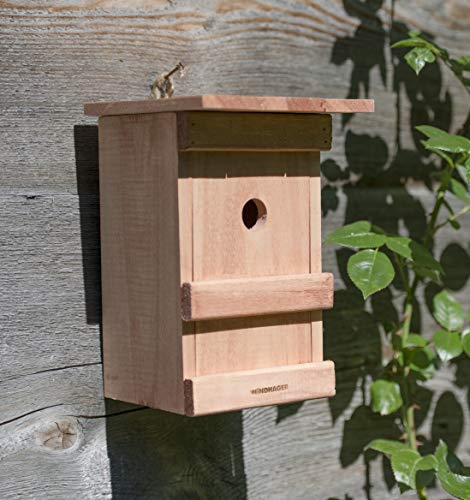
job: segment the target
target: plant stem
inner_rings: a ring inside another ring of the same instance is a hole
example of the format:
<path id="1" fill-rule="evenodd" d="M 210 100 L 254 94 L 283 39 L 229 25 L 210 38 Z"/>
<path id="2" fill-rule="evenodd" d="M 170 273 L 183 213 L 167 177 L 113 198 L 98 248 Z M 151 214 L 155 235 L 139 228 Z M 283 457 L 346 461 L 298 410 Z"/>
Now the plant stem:
<path id="1" fill-rule="evenodd" d="M 427 500 L 427 496 L 425 487 L 422 487 L 417 489 L 418 496 L 420 500 Z"/>
<path id="2" fill-rule="evenodd" d="M 417 446 L 416 431 L 414 413 L 414 408 L 411 404 L 407 409 L 406 413 L 408 426 L 409 427 L 410 435 L 409 437 L 410 445 L 413 449 L 417 451 Z"/>
<path id="3" fill-rule="evenodd" d="M 446 225 L 451 221 L 454 221 L 469 211 L 470 211 L 470 205 L 466 205 L 464 208 L 457 213 L 449 217 L 449 219 L 442 223 L 436 226 L 434 230 L 434 233 Z"/>
<path id="4" fill-rule="evenodd" d="M 404 321 L 402 333 L 404 344 L 408 340 L 409 332 L 410 334 L 410 329 L 411 319 L 413 311 L 413 297 L 408 294 L 405 306 Z"/>
<path id="5" fill-rule="evenodd" d="M 403 380 L 402 384 L 404 405 L 402 411 L 402 418 L 406 433 L 408 443 L 413 450 L 418 451 L 416 432 L 415 415 L 415 408 L 412 401 L 411 392 L 411 386 L 409 378 L 410 367 L 405 364 L 403 371 Z M 441 226 L 437 226 L 437 220 L 444 201 L 445 192 L 448 186 L 454 165 L 447 165 L 446 169 L 449 175 L 443 176 L 443 180 L 437 192 L 435 203 L 428 222 L 423 242 L 425 247 L 429 247 L 436 232 Z M 408 280 L 404 281 L 407 294 L 406 295 L 402 333 L 403 345 L 406 345 L 409 336 L 411 321 L 413 313 L 413 306 L 417 288 L 421 280 L 416 273 L 410 287 Z M 426 488 L 417 488 L 417 493 L 420 500 L 427 500 Z"/>
<path id="6" fill-rule="evenodd" d="M 411 400 L 409 376 L 409 366 L 405 365 L 403 374 L 404 404 L 404 410 L 402 414 L 403 421 L 406 431 L 408 444 L 417 452 L 416 428 L 415 424 L 414 407 Z M 443 204 L 445 192 L 448 186 L 452 169 L 452 165 L 448 165 L 449 175 L 444 177 L 442 182 L 438 190 L 435 203 L 428 222 L 423 242 L 425 247 L 429 247 L 437 228 L 436 224 L 440 210 Z M 413 304 L 420 278 L 417 274 L 415 274 L 411 287 L 407 286 L 407 294 L 405 302 L 405 307 L 402 334 L 403 344 L 405 345 L 409 335 L 412 316 L 413 314 Z M 427 498 L 423 492 L 424 497 L 420 496 L 422 498 Z"/>
<path id="7" fill-rule="evenodd" d="M 444 201 L 445 193 L 448 187 L 454 166 L 447 164 L 446 168 L 448 175 L 443 175 L 443 180 L 437 191 L 436 200 L 428 223 L 423 241 L 423 245 L 428 249 L 436 232 L 442 226 L 437 226 L 437 220 Z M 407 300 L 415 296 L 417 287 L 420 281 L 419 276 L 415 274 L 409 293 L 407 295 Z"/>
<path id="8" fill-rule="evenodd" d="M 414 407 L 411 400 L 410 394 L 411 390 L 408 375 L 409 377 L 409 367 L 405 365 L 404 370 L 403 385 L 404 409 L 402 414 L 407 436 L 407 441 L 414 450 L 417 450 L 416 431 L 414 413 Z M 410 332 L 410 327 L 413 310 L 413 296 L 408 294 L 406 302 L 402 335 L 403 343 L 405 346 Z"/>
<path id="9" fill-rule="evenodd" d="M 405 365 L 403 376 L 403 393 L 404 405 L 402 411 L 402 417 L 406 433 L 408 443 L 413 450 L 418 451 L 415 420 L 415 408 L 412 402 L 411 393 L 411 385 L 409 379 L 409 367 Z M 411 320 L 413 311 L 413 300 L 414 294 L 407 293 L 402 334 L 404 345 L 409 336 Z M 417 493 L 420 500 L 427 500 L 426 490 L 425 488 L 417 488 Z"/>
<path id="10" fill-rule="evenodd" d="M 416 434 L 415 415 L 415 408 L 412 401 L 411 392 L 411 385 L 409 379 L 409 374 L 410 370 L 409 366 L 405 365 L 403 371 L 403 381 L 402 385 L 403 391 L 404 406 L 402 412 L 402 419 L 406 431 L 407 441 L 411 448 L 416 451 L 418 450 Z M 449 171 L 449 176 L 444 176 L 436 196 L 436 200 L 428 222 L 423 242 L 425 247 L 429 247 L 435 234 L 438 229 L 437 220 L 444 201 L 445 192 L 450 181 L 450 177 L 453 165 L 449 165 L 445 168 Z M 419 276 L 415 274 L 412 284 L 405 283 L 407 293 L 406 295 L 404 315 L 402 333 L 403 345 L 405 345 L 410 333 L 410 328 L 413 311 L 413 306 L 417 288 L 421 280 Z M 427 500 L 426 488 L 418 488 L 417 493 L 420 500 Z"/>

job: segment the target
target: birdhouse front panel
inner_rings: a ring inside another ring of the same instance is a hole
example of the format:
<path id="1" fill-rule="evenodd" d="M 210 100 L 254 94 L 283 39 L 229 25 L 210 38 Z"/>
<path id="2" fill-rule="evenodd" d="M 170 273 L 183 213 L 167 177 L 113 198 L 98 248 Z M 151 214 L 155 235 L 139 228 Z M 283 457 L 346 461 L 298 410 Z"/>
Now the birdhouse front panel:
<path id="1" fill-rule="evenodd" d="M 311 272 L 311 232 L 310 225 L 319 226 L 320 195 L 315 191 L 311 198 L 311 183 L 316 191 L 319 178 L 319 153 L 253 152 L 189 152 L 181 155 L 181 160 L 187 173 L 192 176 L 193 239 L 193 282 L 201 281 L 276 276 L 303 275 Z M 196 375 L 200 375 L 312 362 L 312 334 L 310 312 L 234 318 L 228 317 L 195 322 Z M 315 272 L 320 272 L 321 254 L 317 250 L 314 260 Z"/>
<path id="2" fill-rule="evenodd" d="M 323 360 L 322 337 L 322 310 L 333 305 L 333 278 L 321 269 L 320 151 L 331 148 L 331 111 L 371 111 L 373 106 L 367 101 L 221 96 L 205 96 L 162 100 L 88 104 L 87 112 L 100 115 L 99 128 L 103 306 L 103 351 L 106 396 L 192 416 L 269 404 L 275 404 L 334 395 L 334 363 Z"/>

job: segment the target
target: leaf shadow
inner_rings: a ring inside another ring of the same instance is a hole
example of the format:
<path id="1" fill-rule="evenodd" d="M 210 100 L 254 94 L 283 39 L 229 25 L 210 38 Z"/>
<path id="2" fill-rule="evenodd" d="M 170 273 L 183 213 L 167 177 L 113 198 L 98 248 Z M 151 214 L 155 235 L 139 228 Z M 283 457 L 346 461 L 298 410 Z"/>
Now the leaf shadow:
<path id="1" fill-rule="evenodd" d="M 420 134 L 414 129 L 418 125 L 428 124 L 448 130 L 452 122 L 453 106 L 451 95 L 444 85 L 441 67 L 437 63 L 426 66 L 418 79 L 402 58 L 406 50 L 390 50 L 389 45 L 405 37 L 409 29 L 405 23 L 394 19 L 394 1 L 392 1 L 391 18 L 386 30 L 380 10 L 385 4 L 380 0 L 343 0 L 343 9 L 360 23 L 353 35 L 340 38 L 335 42 L 330 61 L 339 67 L 347 63 L 352 66 L 347 98 L 369 97 L 371 73 L 378 70 L 382 84 L 391 81 L 395 98 L 394 141 L 373 133 L 359 133 L 351 129 L 355 115 L 344 116 L 342 122 L 345 138 L 345 166 L 329 158 L 320 165 L 324 179 L 322 194 L 322 217 L 337 217 L 336 212 L 344 207 L 343 225 L 360 220 L 367 220 L 391 233 L 406 235 L 421 241 L 426 231 L 427 209 L 409 185 L 417 181 L 431 191 L 433 175 L 440 165 L 422 146 Z M 363 452 L 365 445 L 374 438 L 398 438 L 404 430 L 397 428 L 394 418 L 377 416 L 369 410 L 368 383 L 379 373 L 391 354 L 386 334 L 392 324 L 397 324 L 402 314 L 400 299 L 403 295 L 403 285 L 399 278 L 394 279 L 391 289 L 380 292 L 365 303 L 346 273 L 347 261 L 352 252 L 343 248 L 335 251 L 337 269 L 344 288 L 335 292 L 335 309 L 324 312 L 325 357 L 335 361 L 337 376 L 337 395 L 328 402 L 333 422 L 344 421 L 340 461 L 343 467 L 349 467 L 362 458 L 364 466 L 364 489 L 367 499 L 373 498 L 369 462 L 379 456 L 374 452 Z M 451 388 L 439 397 L 433 416 L 429 439 L 431 443 L 445 436 L 455 448 L 462 437 L 460 417 L 451 418 L 445 407 L 461 415 L 461 408 Z M 456 243 L 450 243 L 443 252 L 440 259 L 446 273 L 443 285 L 453 290 L 461 290 L 466 284 L 470 273 L 469 254 Z M 416 424 L 418 428 L 425 425 L 432 408 L 433 390 L 421 385 L 416 392 Z M 424 310 L 429 310 L 433 295 L 441 289 L 436 285 L 429 285 L 424 292 L 424 309 L 421 299 L 416 299 L 411 331 L 422 331 Z M 388 460 L 383 458 L 383 481 L 389 491 L 395 484 Z M 456 385 L 468 387 L 470 378 L 466 366 L 458 364 Z M 402 139 L 407 135 L 411 137 L 411 146 Z M 393 64 L 386 66 L 386 52 Z M 408 123 L 404 118 L 405 109 L 408 114 Z"/>

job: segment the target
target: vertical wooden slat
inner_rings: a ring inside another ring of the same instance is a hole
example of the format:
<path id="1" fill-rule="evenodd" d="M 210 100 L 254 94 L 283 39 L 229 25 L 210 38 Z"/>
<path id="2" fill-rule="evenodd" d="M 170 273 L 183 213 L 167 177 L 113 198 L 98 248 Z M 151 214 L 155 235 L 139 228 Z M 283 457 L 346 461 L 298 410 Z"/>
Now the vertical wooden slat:
<path id="1" fill-rule="evenodd" d="M 312 163 L 312 171 L 310 179 L 310 273 L 322 273 L 322 248 L 321 225 L 321 188 L 320 165 L 320 153 L 318 153 L 315 159 Z M 323 361 L 323 333 L 322 310 L 318 310 L 310 312 L 311 322 L 311 344 L 312 362 Z"/>
<path id="2" fill-rule="evenodd" d="M 179 222 L 180 255 L 181 283 L 193 279 L 193 183 L 190 170 L 185 162 L 185 156 L 181 154 L 179 158 L 178 175 L 178 190 Z M 183 354 L 183 370 L 184 378 L 188 378 L 196 375 L 196 363 L 195 324 L 183 322 L 183 336 L 182 340 Z"/>
<path id="3" fill-rule="evenodd" d="M 105 396 L 177 412 L 183 412 L 182 371 L 182 325 L 180 307 L 180 263 L 178 217 L 178 163 L 176 139 L 176 116 L 172 113 L 155 114 L 101 118 L 100 123 L 100 180 L 103 301 L 103 335 Z"/>

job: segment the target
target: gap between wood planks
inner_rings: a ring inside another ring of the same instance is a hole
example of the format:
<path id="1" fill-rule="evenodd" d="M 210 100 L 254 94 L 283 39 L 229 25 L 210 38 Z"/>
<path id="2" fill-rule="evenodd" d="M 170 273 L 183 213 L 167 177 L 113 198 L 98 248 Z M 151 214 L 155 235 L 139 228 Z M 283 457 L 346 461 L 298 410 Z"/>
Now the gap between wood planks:
<path id="1" fill-rule="evenodd" d="M 92 363 L 86 363 L 61 367 L 53 368 L 42 370 L 35 372 L 29 373 L 7 378 L 0 381 L 0 384 L 20 379 L 26 377 L 51 372 L 64 370 L 74 368 L 86 367 L 90 366 L 101 365 L 103 362 L 94 362 Z"/>
<path id="2" fill-rule="evenodd" d="M 126 414 L 151 409 L 148 407 L 140 407 L 113 413 L 100 415 L 82 415 L 64 414 L 63 417 L 71 417 L 79 419 L 92 419 L 109 418 L 118 416 Z M 36 413 L 52 408 L 66 406 L 61 403 L 33 410 L 13 418 L 7 420 L 0 423 L 0 427 L 11 423 Z"/>

